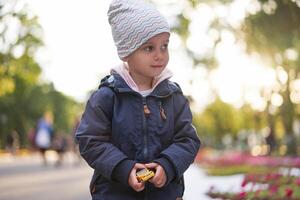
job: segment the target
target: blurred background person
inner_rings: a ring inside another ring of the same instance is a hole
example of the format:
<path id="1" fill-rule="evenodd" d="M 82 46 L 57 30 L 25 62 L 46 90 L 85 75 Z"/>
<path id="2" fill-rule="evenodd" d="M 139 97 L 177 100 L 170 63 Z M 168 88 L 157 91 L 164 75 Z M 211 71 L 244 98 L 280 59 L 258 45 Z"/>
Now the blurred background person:
<path id="1" fill-rule="evenodd" d="M 19 137 L 18 133 L 14 130 L 7 136 L 6 141 L 6 147 L 5 147 L 7 152 L 14 156 L 16 155 L 17 151 L 18 151 L 20 146 Z"/>
<path id="2" fill-rule="evenodd" d="M 64 159 L 64 155 L 65 153 L 68 149 L 68 141 L 67 136 L 66 136 L 61 133 L 57 134 L 54 137 L 52 145 L 53 150 L 57 153 L 57 159 L 55 165 L 57 167 L 62 165 Z"/>
<path id="3" fill-rule="evenodd" d="M 35 144 L 42 156 L 44 165 L 47 165 L 46 151 L 50 149 L 51 146 L 54 133 L 52 123 L 53 125 L 53 118 L 51 113 L 50 112 L 46 112 L 42 118 L 38 121 L 36 134 L 35 139 Z"/>

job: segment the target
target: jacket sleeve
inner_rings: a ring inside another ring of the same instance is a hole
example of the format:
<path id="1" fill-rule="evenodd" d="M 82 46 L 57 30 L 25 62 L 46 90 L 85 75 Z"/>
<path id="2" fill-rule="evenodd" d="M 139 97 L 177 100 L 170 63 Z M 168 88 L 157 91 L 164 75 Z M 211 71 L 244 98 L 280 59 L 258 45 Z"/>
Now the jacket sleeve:
<path id="1" fill-rule="evenodd" d="M 196 131 L 192 123 L 192 114 L 190 110 L 188 100 L 181 94 L 176 93 L 174 96 L 173 102 L 174 106 L 174 116 L 175 114 L 174 129 L 175 133 L 174 134 L 173 143 L 169 147 L 162 151 L 160 157 L 156 162 L 160 163 L 171 172 L 167 173 L 170 177 L 168 177 L 168 182 L 170 182 L 169 178 L 179 180 L 183 174 L 190 165 L 194 160 L 197 153 L 200 147 L 200 141 L 196 133 Z"/>
<path id="2" fill-rule="evenodd" d="M 77 140 L 79 144 L 79 149 L 82 156 L 91 167 L 100 172 L 101 175 L 110 180 L 113 178 L 113 172 L 117 165 L 119 165 L 118 173 L 123 174 L 123 180 L 119 180 L 126 184 L 128 179 L 126 181 L 127 176 L 135 163 L 132 161 L 128 160 L 127 156 L 123 153 L 115 146 L 111 142 L 111 118 L 113 106 L 114 96 L 113 92 L 108 88 L 103 87 L 91 95 L 90 99 L 88 101 L 75 135 Z M 126 163 L 126 168 L 122 166 L 121 170 L 125 170 L 120 172 L 120 167 L 119 163 Z"/>

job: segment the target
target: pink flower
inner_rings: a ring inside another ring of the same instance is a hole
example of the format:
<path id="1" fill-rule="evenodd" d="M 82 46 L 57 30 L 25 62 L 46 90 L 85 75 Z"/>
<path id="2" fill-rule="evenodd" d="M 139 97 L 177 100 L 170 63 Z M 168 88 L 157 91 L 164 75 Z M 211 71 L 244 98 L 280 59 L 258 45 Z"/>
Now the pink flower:
<path id="1" fill-rule="evenodd" d="M 248 182 L 245 178 L 241 184 L 241 187 L 245 187 L 247 184 Z"/>
<path id="2" fill-rule="evenodd" d="M 278 186 L 274 184 L 273 184 L 269 186 L 269 190 L 272 194 L 277 192 L 278 190 Z"/>
<path id="3" fill-rule="evenodd" d="M 264 179 L 265 177 L 265 181 L 269 181 L 272 180 L 271 174 L 266 174 L 268 175 L 265 175 Z"/>
<path id="4" fill-rule="evenodd" d="M 292 196 L 293 192 L 294 191 L 290 188 L 286 188 L 285 191 L 285 196 L 290 198 Z"/>
<path id="5" fill-rule="evenodd" d="M 241 200 L 246 198 L 247 194 L 247 193 L 243 191 L 242 193 L 241 191 L 238 195 L 238 199 L 240 199 Z"/>
<path id="6" fill-rule="evenodd" d="M 282 175 L 277 173 L 274 173 L 270 174 L 269 178 L 272 180 L 276 180 L 282 177 Z"/>

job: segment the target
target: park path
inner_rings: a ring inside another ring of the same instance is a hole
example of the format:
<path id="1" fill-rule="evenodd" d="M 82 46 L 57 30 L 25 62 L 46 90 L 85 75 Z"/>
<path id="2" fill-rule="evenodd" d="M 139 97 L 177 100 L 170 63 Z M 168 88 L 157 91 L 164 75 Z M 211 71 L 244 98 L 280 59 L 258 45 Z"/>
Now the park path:
<path id="1" fill-rule="evenodd" d="M 74 156 L 70 154 L 65 156 L 66 158 L 62 166 L 56 167 L 52 164 L 45 166 L 41 165 L 41 160 L 38 154 L 33 154 L 30 155 L 12 158 L 14 157 L 0 157 L 0 200 L 21 200 L 25 199 L 36 200 L 52 200 L 56 199 L 63 200 L 86 200 L 90 199 L 88 187 L 92 171 L 83 161 L 81 163 L 74 165 Z M 242 180 L 242 176 L 240 175 L 223 177 L 215 177 L 207 176 L 201 168 L 195 164 L 192 164 L 185 174 L 185 178 L 186 188 L 184 198 L 186 200 L 210 200 L 205 194 L 212 185 L 219 190 L 224 191 L 230 191 L 237 190 Z"/>

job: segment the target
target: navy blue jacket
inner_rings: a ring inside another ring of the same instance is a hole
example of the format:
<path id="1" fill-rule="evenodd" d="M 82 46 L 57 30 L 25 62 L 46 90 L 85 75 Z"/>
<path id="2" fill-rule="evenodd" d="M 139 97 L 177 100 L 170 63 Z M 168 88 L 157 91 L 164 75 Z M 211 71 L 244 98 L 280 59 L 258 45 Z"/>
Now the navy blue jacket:
<path id="1" fill-rule="evenodd" d="M 76 133 L 76 139 L 78 140 L 81 154 L 86 161 L 94 170 L 94 174 L 90 186 L 91 195 L 94 200 L 126 200 L 155 199 L 174 200 L 179 197 L 183 197 L 184 187 L 183 174 L 185 171 L 194 160 L 200 146 L 200 142 L 192 125 L 192 116 L 187 99 L 183 95 L 181 89 L 174 83 L 168 80 L 162 81 L 154 90 L 151 94 L 146 97 L 132 90 L 118 74 L 114 74 L 105 78 L 97 91 L 93 93 L 87 103 L 86 108 Z M 146 187 L 143 191 L 139 192 L 134 191 L 128 184 L 128 179 L 130 171 L 137 162 L 143 163 L 155 162 L 160 164 L 165 170 L 167 177 L 167 182 L 165 186 L 161 188 L 156 188 L 152 183 L 146 183 Z M 150 114 L 145 114 L 144 109 L 144 105 L 150 110 Z"/>

